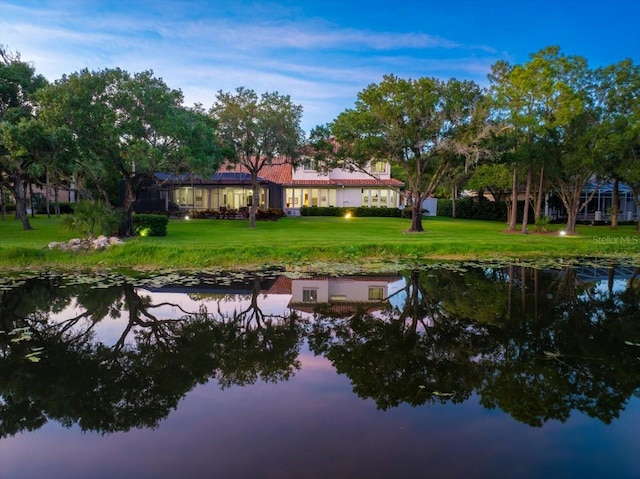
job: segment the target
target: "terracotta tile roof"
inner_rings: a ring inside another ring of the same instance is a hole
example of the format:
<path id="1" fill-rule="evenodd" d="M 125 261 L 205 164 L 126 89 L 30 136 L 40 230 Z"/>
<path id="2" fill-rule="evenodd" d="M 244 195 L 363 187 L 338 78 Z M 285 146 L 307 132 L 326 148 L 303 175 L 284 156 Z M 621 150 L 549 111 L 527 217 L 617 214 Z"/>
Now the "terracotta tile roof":
<path id="1" fill-rule="evenodd" d="M 330 314 L 339 317 L 348 317 L 353 315 L 359 311 L 363 311 L 369 313 L 386 310 L 390 306 L 388 302 L 371 304 L 372 303 L 317 303 L 313 304 L 307 303 L 295 303 L 291 302 L 288 306 L 294 310 L 310 314 L 318 313 L 321 314 Z"/>
<path id="2" fill-rule="evenodd" d="M 268 294 L 292 294 L 292 279 L 283 275 L 278 277 L 272 285 L 266 292 Z"/>
<path id="3" fill-rule="evenodd" d="M 285 164 L 274 164 L 270 166 L 266 166 L 261 169 L 259 173 L 259 178 L 279 184 L 286 184 L 292 181 L 292 168 L 291 164 L 283 163 Z M 226 163 L 219 168 L 218 172 L 227 172 L 248 173 L 248 170 L 243 165 Z"/>

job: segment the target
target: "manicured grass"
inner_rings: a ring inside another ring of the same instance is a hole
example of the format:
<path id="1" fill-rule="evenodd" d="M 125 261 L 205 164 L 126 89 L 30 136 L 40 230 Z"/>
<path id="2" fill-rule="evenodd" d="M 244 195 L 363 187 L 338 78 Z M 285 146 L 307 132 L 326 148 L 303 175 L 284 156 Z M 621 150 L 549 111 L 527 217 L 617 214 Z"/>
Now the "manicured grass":
<path id="1" fill-rule="evenodd" d="M 310 267 L 319 263 L 371 265 L 384 262 L 459 259 L 495 260 L 508 259 L 573 258 L 579 257 L 622 258 L 640 264 L 640 236 L 632 225 L 613 230 L 606 226 L 578 226 L 578 236 L 569 237 L 552 234 L 507 234 L 503 223 L 428 217 L 424 221 L 425 233 L 405 233 L 410 225 L 409 220 L 396 218 L 360 218 L 310 217 L 284 218 L 276 222 L 258 222 L 255 230 L 249 230 L 247 221 L 223 220 L 170 220 L 166 237 L 138 237 L 127 240 L 125 245 L 112 247 L 105 251 L 77 253 L 47 250 L 50 241 L 64 241 L 74 237 L 73 233 L 61 231 L 58 220 L 37 217 L 31 220 L 34 231 L 22 231 L 20 222 L 13 220 L 0 221 L 0 268 L 82 267 L 93 268 L 115 267 L 149 269 L 165 268 L 186 269 L 227 268 L 251 268 L 259 266 Z"/>

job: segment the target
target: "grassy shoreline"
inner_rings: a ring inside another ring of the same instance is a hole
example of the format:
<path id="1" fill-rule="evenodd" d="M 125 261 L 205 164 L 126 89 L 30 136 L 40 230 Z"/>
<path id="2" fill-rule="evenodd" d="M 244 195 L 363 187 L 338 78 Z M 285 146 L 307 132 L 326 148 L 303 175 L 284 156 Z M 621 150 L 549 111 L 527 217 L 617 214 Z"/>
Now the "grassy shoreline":
<path id="1" fill-rule="evenodd" d="M 425 233 L 407 233 L 410 224 L 409 220 L 397 218 L 352 218 L 310 217 L 284 218 L 276 222 L 258 222 L 255 230 L 250 230 L 245 220 L 170 220 L 167 237 L 137 237 L 126 240 L 126 244 L 95 252 L 67 252 L 47 249 L 51 241 L 67 241 L 76 235 L 61 230 L 59 220 L 37 217 L 31 220 L 34 231 L 22 231 L 20 221 L 10 220 L 0 221 L 0 270 L 39 269 L 101 269 L 124 268 L 147 271 L 164 268 L 185 270 L 226 269 L 252 269 L 275 266 L 291 270 L 352 265 L 365 269 L 401 262 L 458 261 L 463 260 L 486 261 L 532 261 L 575 260 L 582 258 L 610 259 L 640 265 L 640 236 L 633 226 L 621 226 L 615 231 L 606 226 L 579 226 L 577 236 L 560 236 L 557 231 L 547 234 L 506 234 L 504 223 L 444 218 L 428 218 L 424 220 Z"/>

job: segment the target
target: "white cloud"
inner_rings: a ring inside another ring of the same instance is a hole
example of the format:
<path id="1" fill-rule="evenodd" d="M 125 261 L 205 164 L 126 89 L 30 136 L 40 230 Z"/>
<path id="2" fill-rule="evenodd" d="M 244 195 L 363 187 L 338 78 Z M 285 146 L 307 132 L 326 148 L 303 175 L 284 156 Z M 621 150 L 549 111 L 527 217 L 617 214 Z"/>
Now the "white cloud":
<path id="1" fill-rule="evenodd" d="M 294 101 L 304 106 L 304 128 L 331 121 L 337 114 L 353 105 L 358 92 L 372 82 L 379 82 L 384 74 L 393 73 L 401 77 L 444 76 L 453 71 L 458 78 L 484 78 L 497 56 L 490 47 L 469 45 L 422 32 L 393 32 L 341 27 L 321 19 L 291 20 L 292 15 L 277 5 L 262 5 L 270 14 L 269 18 L 260 15 L 260 8 L 251 10 L 252 14 L 236 16 L 232 19 L 212 13 L 197 20 L 187 19 L 188 5 L 180 4 L 183 10 L 176 12 L 172 2 L 155 4 L 155 8 L 133 15 L 129 12 L 105 12 L 88 16 L 73 2 L 58 2 L 39 8 L 0 3 L 0 43 L 21 52 L 24 60 L 33 62 L 37 70 L 51 80 L 85 68 L 93 70 L 116 66 L 132 72 L 151 69 L 171 87 L 184 91 L 186 104 L 201 103 L 207 108 L 213 103 L 217 90 L 232 90 L 241 85 L 259 92 L 274 91 L 290 95 Z"/>

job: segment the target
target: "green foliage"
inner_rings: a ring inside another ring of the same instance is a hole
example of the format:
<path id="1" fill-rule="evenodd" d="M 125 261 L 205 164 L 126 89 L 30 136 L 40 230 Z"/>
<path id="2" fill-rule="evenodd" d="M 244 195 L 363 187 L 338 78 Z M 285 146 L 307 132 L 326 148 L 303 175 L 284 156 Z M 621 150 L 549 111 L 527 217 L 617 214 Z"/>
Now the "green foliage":
<path id="1" fill-rule="evenodd" d="M 467 197 L 456 200 L 456 218 L 465 219 L 471 219 L 491 221 L 506 221 L 507 217 L 507 204 L 504 202 L 490 201 L 486 199 L 479 200 L 476 198 Z M 452 217 L 452 200 L 448 199 L 438 199 L 438 216 L 448 217 Z M 522 221 L 524 206 L 524 201 L 518 201 L 517 221 Z M 533 212 L 530 208 L 529 216 L 533 217 Z"/>
<path id="2" fill-rule="evenodd" d="M 256 220 L 267 221 L 276 221 L 279 219 L 284 217 L 286 215 L 282 209 L 270 208 L 266 210 L 259 209 L 256 213 Z"/>
<path id="3" fill-rule="evenodd" d="M 110 206 L 100 201 L 95 202 L 86 200 L 82 200 L 74 205 L 74 211 L 72 215 L 64 216 L 62 219 L 61 225 L 64 230 L 77 232 L 85 237 L 92 238 L 101 235 L 115 235 L 121 223 L 121 219 L 120 215 L 112 210 Z"/>
<path id="4" fill-rule="evenodd" d="M 507 217 L 507 205 L 503 202 L 496 202 L 485 200 L 478 200 L 474 198 L 467 197 L 456 200 L 456 218 L 467 219 L 474 219 L 492 221 L 505 221 Z M 438 216 L 452 217 L 452 200 L 448 199 L 438 199 Z"/>
<path id="5" fill-rule="evenodd" d="M 51 215 L 56 211 L 56 205 L 58 205 L 60 210 L 60 214 L 73 214 L 76 203 L 65 202 L 61 202 L 57 203 L 50 200 L 49 206 Z M 38 214 L 46 214 L 46 202 L 39 202 L 35 211 Z"/>
<path id="6" fill-rule="evenodd" d="M 134 231 L 137 236 L 166 236 L 167 234 L 168 217 L 166 215 L 146 214 L 135 214 L 133 218 Z"/>
<path id="7" fill-rule="evenodd" d="M 539 216 L 535 222 L 534 229 L 535 232 L 548 232 L 550 229 L 550 224 L 551 218 L 547 216 Z"/>
<path id="8" fill-rule="evenodd" d="M 293 160 L 299 155 L 300 145 L 304 137 L 304 133 L 300 125 L 303 110 L 302 106 L 293 103 L 289 95 L 281 95 L 276 92 L 266 92 L 259 96 L 253 90 L 240 87 L 233 93 L 219 91 L 215 102 L 210 111 L 210 115 L 217 121 L 220 139 L 224 149 L 224 154 L 230 162 L 241 165 L 251 174 L 253 195 L 258 198 L 258 177 L 261 170 L 274 161 L 280 163 Z M 249 226 L 254 229 L 258 206 L 255 202 L 249 209 Z"/>
<path id="9" fill-rule="evenodd" d="M 413 204 L 421 204 L 422 200 L 432 194 L 449 171 L 452 164 L 461 160 L 472 131 L 471 120 L 482 94 L 475 82 L 452 79 L 443 81 L 436 78 L 402 79 L 392 75 L 385 75 L 381 83 L 370 85 L 360 92 L 354 108 L 341 113 L 331 125 L 330 133 L 338 143 L 340 150 L 335 154 L 326 148 L 332 144 L 326 137 L 329 131 L 325 129 L 312 132 L 314 147 L 324 149 L 328 154 L 356 169 L 363 169 L 374 158 L 385 158 L 394 170 L 401 169 Z M 414 218 L 410 229 L 416 232 L 422 231 L 421 218 Z"/>
<path id="10" fill-rule="evenodd" d="M 106 190 L 116 185 L 115 177 L 122 179 L 125 185 L 123 199 L 125 235 L 133 235 L 132 215 L 137 193 L 152 172 L 210 172 L 221 160 L 214 122 L 199 108 L 184 107 L 182 92 L 170 88 L 150 71 L 132 74 L 117 68 L 95 72 L 83 71 L 64 77 L 55 84 L 41 91 L 38 98 L 42 108 L 42 116 L 48 124 L 55 126 L 69 125 L 76 140 L 79 160 L 74 173 L 82 180 L 80 184 L 98 189 L 103 197 Z"/>
<path id="11" fill-rule="evenodd" d="M 302 216 L 331 216 L 340 217 L 349 214 L 353 217 L 400 217 L 401 213 L 399 209 L 395 208 L 369 207 L 301 207 L 300 212 Z"/>
<path id="12" fill-rule="evenodd" d="M 408 207 L 401 210 L 400 217 L 403 218 L 408 219 L 412 219 L 413 215 L 413 213 L 412 208 Z M 421 213 L 423 217 L 429 214 L 429 212 L 427 209 L 423 209 L 422 208 Z"/>

